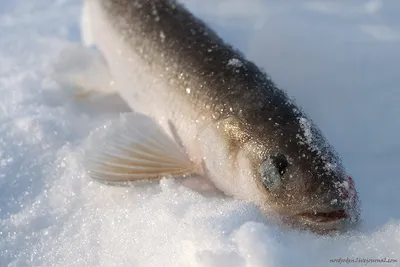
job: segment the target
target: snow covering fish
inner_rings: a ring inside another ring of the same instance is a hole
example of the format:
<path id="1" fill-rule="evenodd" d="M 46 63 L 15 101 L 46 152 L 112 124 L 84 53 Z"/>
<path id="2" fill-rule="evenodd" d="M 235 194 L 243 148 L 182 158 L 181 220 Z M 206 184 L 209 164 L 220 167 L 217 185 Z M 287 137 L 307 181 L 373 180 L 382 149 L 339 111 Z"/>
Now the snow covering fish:
<path id="1" fill-rule="evenodd" d="M 88 147 L 84 163 L 89 175 L 93 178 L 105 182 L 122 182 L 161 178 L 166 176 L 183 177 L 196 174 L 206 178 L 227 195 L 255 203 L 265 215 L 274 214 L 290 225 L 323 233 L 350 228 L 357 223 L 360 214 L 359 203 L 353 180 L 346 172 L 337 154 L 314 124 L 270 78 L 267 74 L 224 41 L 203 22 L 190 13 L 183 5 L 171 0 L 84 0 L 82 23 L 83 38 L 86 45 L 95 45 L 105 57 L 113 83 L 89 89 L 104 93 L 118 93 L 135 113 L 126 116 L 122 123 L 111 125 L 108 136 Z"/>

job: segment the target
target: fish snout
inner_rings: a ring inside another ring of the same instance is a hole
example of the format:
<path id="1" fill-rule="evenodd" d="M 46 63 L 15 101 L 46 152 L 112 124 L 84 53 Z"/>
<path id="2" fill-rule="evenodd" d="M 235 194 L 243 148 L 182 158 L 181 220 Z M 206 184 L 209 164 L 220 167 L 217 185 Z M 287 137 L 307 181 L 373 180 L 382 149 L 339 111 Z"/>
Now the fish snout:
<path id="1" fill-rule="evenodd" d="M 343 201 L 345 204 L 345 209 L 348 214 L 349 219 L 353 222 L 354 222 L 358 221 L 360 214 L 360 205 L 359 201 L 358 192 L 357 192 L 353 178 L 351 176 L 347 176 L 347 181 L 348 185 L 343 192 Z"/>
<path id="2" fill-rule="evenodd" d="M 334 190 L 329 190 L 331 194 L 326 194 L 321 198 L 317 199 L 310 209 L 307 209 L 295 215 L 304 224 L 317 231 L 325 231 L 346 229 L 354 225 L 358 222 L 360 211 L 359 213 L 358 195 L 352 177 L 348 176 L 342 181 L 333 183 Z"/>
<path id="3" fill-rule="evenodd" d="M 358 194 L 356 190 L 354 181 L 352 177 L 351 176 L 347 176 L 343 181 L 339 182 L 334 182 L 334 188 L 335 188 L 334 192 L 336 192 L 335 197 L 333 197 L 330 204 L 333 206 L 336 204 L 336 205 L 341 207 L 346 210 L 350 210 L 356 208 L 358 204 Z"/>
<path id="4" fill-rule="evenodd" d="M 343 196 L 346 201 L 351 204 L 356 204 L 358 201 L 358 194 L 356 190 L 354 181 L 352 177 L 350 176 L 348 176 L 348 186 L 347 190 L 344 191 L 344 196 Z"/>

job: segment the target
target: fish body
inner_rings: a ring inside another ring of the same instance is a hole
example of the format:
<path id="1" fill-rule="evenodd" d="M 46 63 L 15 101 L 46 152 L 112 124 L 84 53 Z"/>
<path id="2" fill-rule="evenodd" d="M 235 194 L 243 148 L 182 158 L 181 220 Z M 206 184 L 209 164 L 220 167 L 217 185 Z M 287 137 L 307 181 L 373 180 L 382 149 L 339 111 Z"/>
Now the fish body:
<path id="1" fill-rule="evenodd" d="M 85 42 L 96 46 L 105 57 L 114 83 L 113 88 L 132 109 L 153 119 L 158 126 L 132 127 L 119 140 L 145 140 L 149 137 L 148 146 L 136 145 L 130 148 L 131 142 L 126 141 L 111 153 L 107 153 L 95 158 L 95 164 L 88 164 L 89 173 L 96 179 L 119 181 L 153 178 L 168 174 L 179 175 L 196 172 L 210 179 L 216 187 L 228 195 L 255 203 L 266 213 L 276 213 L 296 224 L 318 230 L 333 230 L 346 228 L 357 220 L 359 213 L 357 196 L 353 181 L 346 172 L 338 155 L 311 120 L 304 113 L 271 79 L 268 75 L 222 39 L 203 22 L 190 13 L 183 5 L 171 0 L 84 0 L 83 30 Z M 168 142 L 167 149 L 160 149 Z M 173 149 L 182 150 L 174 154 Z M 123 158 L 117 153 L 125 153 Z"/>

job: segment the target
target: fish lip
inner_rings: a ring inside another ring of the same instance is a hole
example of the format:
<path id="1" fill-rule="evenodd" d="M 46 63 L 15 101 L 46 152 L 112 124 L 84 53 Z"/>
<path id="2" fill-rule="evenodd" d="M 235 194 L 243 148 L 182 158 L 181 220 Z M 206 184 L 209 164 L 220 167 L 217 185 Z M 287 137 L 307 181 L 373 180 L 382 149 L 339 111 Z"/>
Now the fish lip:
<path id="1" fill-rule="evenodd" d="M 335 210 L 323 211 L 303 212 L 296 215 L 296 217 L 303 221 L 313 223 L 331 223 L 336 221 L 345 220 L 349 220 L 351 216 L 350 215 L 345 209 L 337 209 Z"/>
<path id="2" fill-rule="evenodd" d="M 278 216 L 281 218 L 282 222 L 291 227 L 302 230 L 309 231 L 313 233 L 323 235 L 327 235 L 346 232 L 353 228 L 356 224 L 356 220 L 353 219 L 353 215 L 351 211 L 346 209 L 327 210 L 323 209 L 323 210 L 317 212 L 313 210 L 302 211 L 301 213 L 289 214 L 283 215 L 282 213 Z M 322 213 L 342 212 L 346 210 L 346 215 L 342 214 L 342 216 L 328 216 L 322 215 Z"/>
<path id="3" fill-rule="evenodd" d="M 337 207 L 324 207 L 308 209 L 302 211 L 298 213 L 292 214 L 292 223 L 297 226 L 301 229 L 309 230 L 315 233 L 324 235 L 334 233 L 341 233 L 349 231 L 358 227 L 361 219 L 360 210 L 359 205 L 353 206 L 342 205 Z"/>
<path id="4" fill-rule="evenodd" d="M 324 234 L 340 231 L 344 231 L 351 228 L 354 223 L 352 219 L 351 212 L 349 212 L 344 209 L 339 209 L 335 210 L 326 211 L 310 212 L 303 212 L 295 215 L 296 221 L 306 229 L 312 230 L 314 232 Z"/>

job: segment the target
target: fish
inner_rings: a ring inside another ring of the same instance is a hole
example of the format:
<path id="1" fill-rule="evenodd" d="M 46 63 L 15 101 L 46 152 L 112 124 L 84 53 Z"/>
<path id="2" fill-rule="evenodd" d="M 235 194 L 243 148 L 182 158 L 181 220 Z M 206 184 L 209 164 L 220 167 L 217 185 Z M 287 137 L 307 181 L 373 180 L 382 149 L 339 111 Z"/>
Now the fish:
<path id="1" fill-rule="evenodd" d="M 89 176 L 97 181 L 119 183 L 146 180 L 156 180 L 166 176 L 178 179 L 192 175 L 204 177 L 227 196 L 253 203 L 267 216 L 275 216 L 286 225 L 323 233 L 347 230 L 359 222 L 360 214 L 360 203 L 354 181 L 344 167 L 341 158 L 316 125 L 283 89 L 278 87 L 268 74 L 222 38 L 205 23 L 190 12 L 183 4 L 173 0 L 84 0 L 81 23 L 83 41 L 86 46 L 95 46 L 105 58 L 112 82 L 100 88 L 93 87 L 87 90 L 104 94 L 118 94 L 132 111 L 131 115 L 125 116 L 121 123 L 108 126 L 108 134 L 88 147 L 84 162 L 84 166 Z"/>

